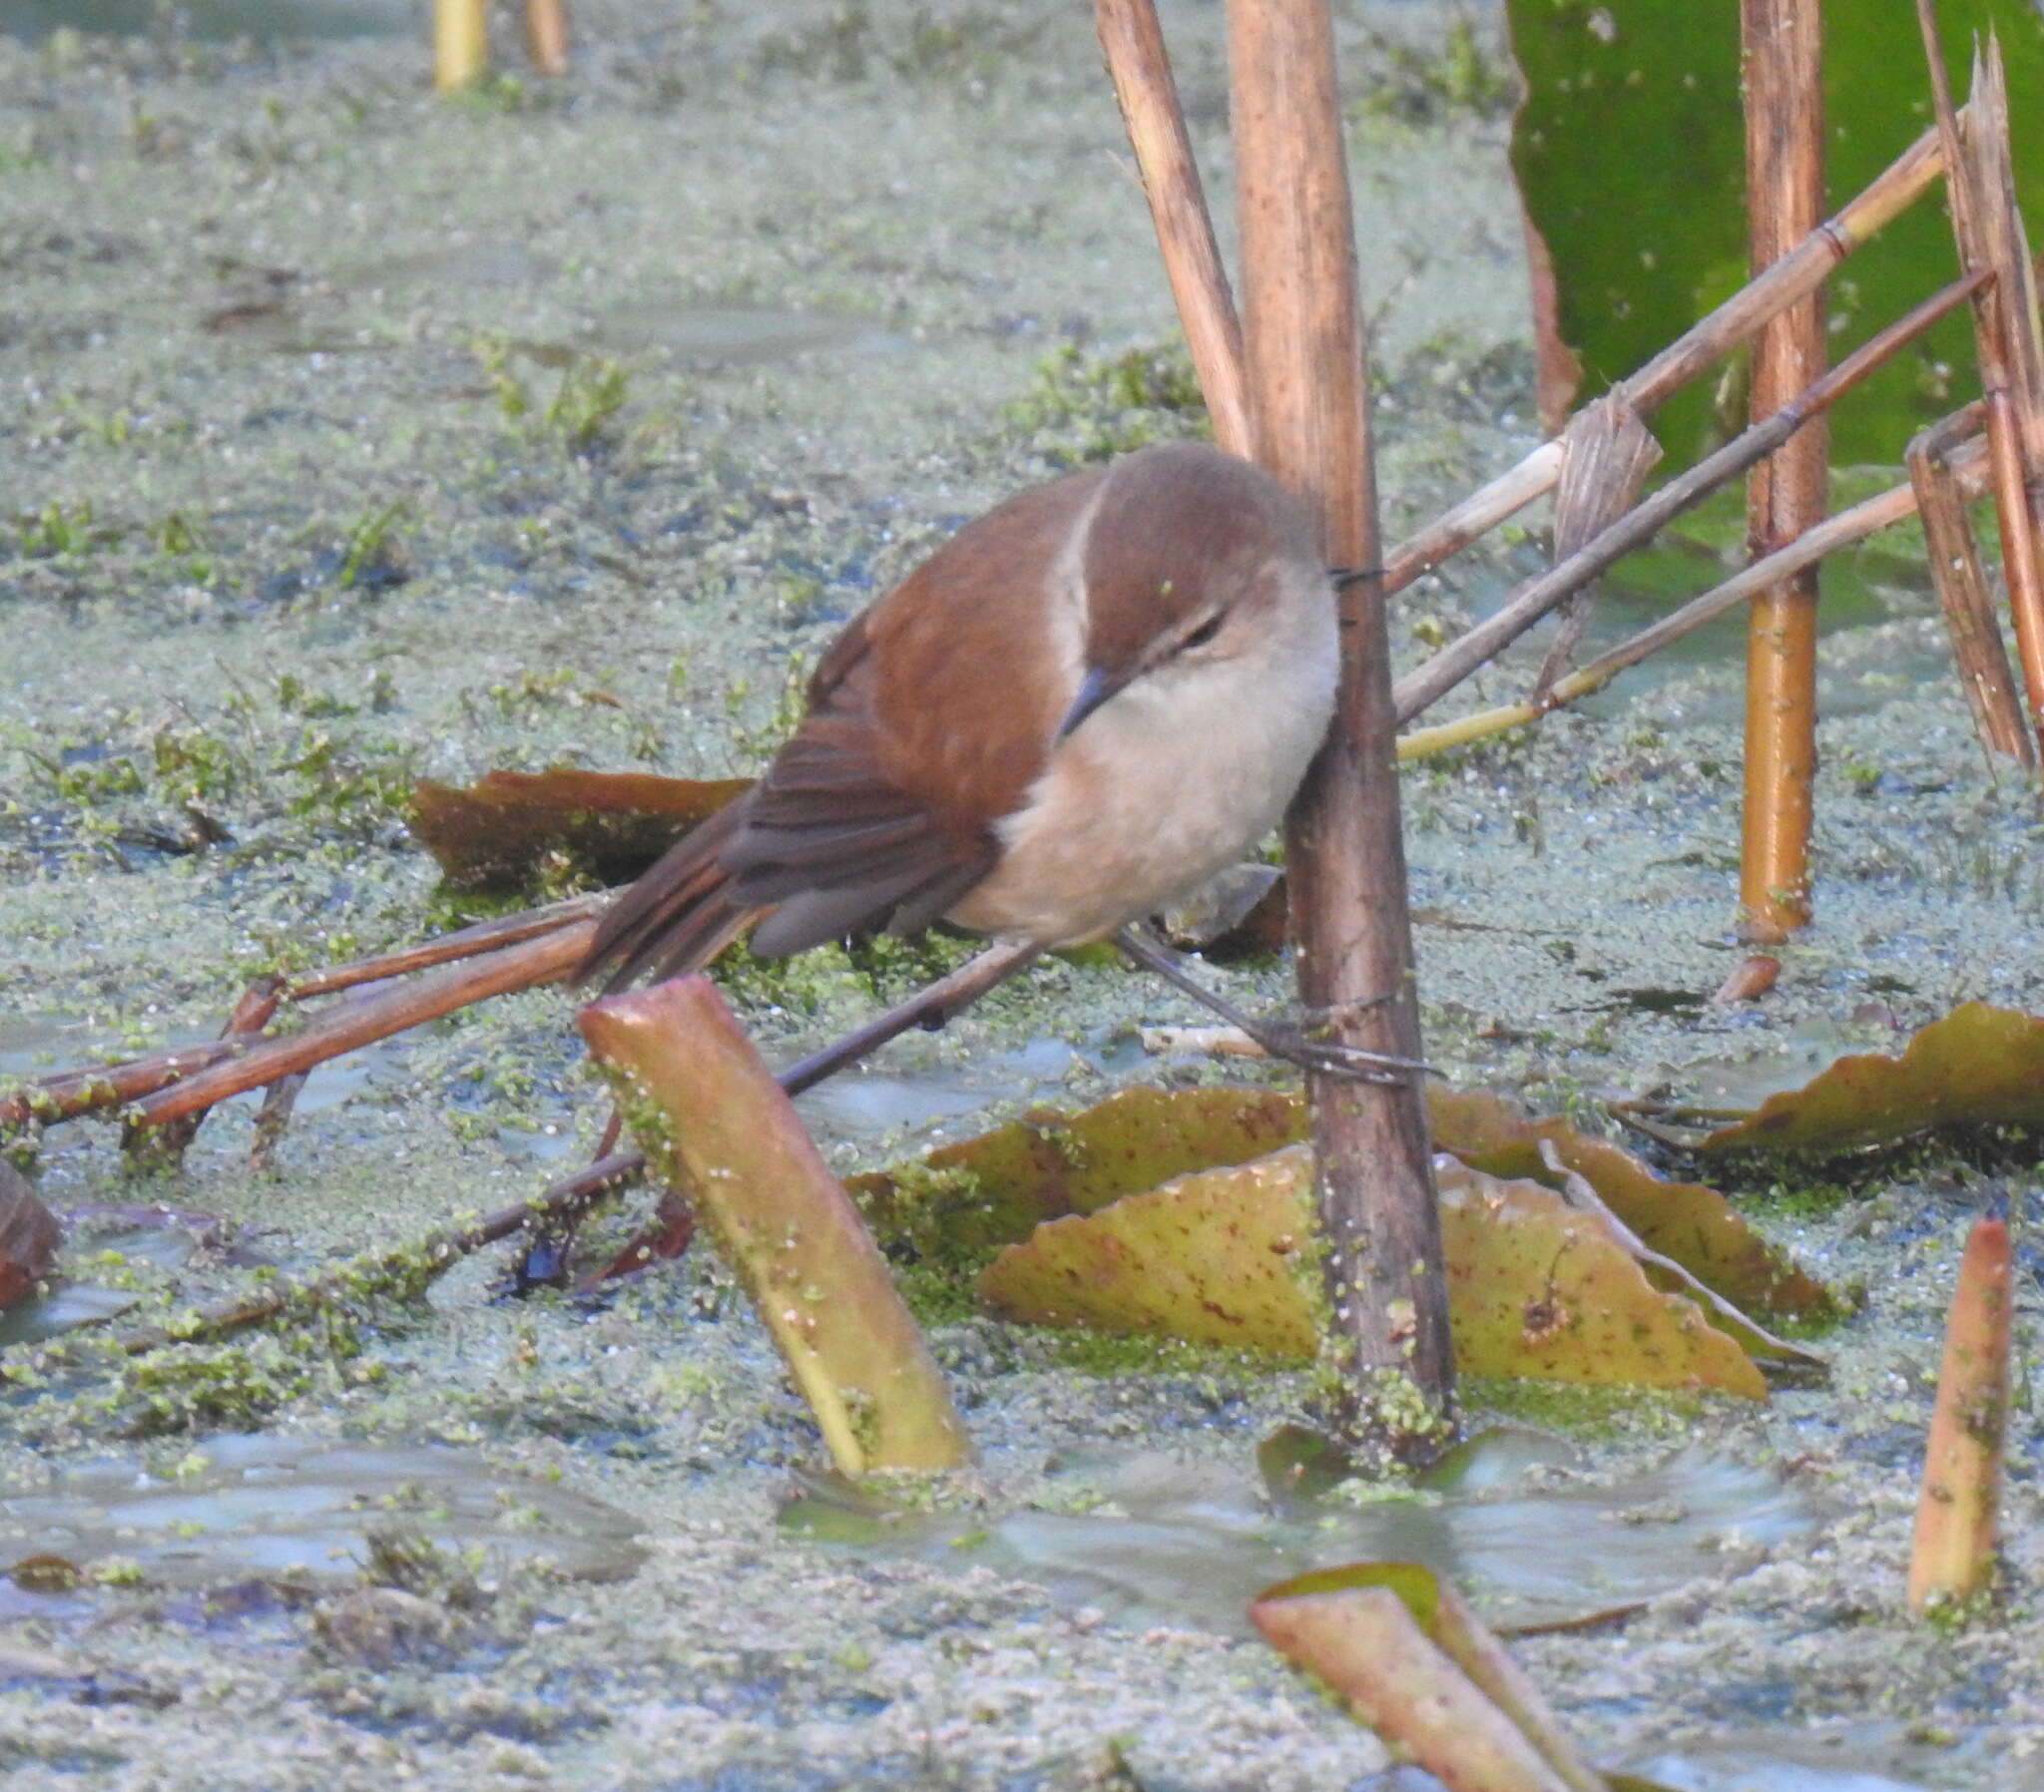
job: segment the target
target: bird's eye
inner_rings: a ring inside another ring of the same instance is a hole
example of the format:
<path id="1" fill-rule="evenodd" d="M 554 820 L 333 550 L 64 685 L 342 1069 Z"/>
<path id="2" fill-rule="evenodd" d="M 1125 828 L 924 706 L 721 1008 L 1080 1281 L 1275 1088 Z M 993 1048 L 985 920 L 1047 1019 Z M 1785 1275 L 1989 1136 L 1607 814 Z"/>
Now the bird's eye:
<path id="1" fill-rule="evenodd" d="M 1207 645 L 1218 637 L 1224 621 L 1223 614 L 1217 613 L 1184 639 L 1182 650 L 1198 649 Z"/>

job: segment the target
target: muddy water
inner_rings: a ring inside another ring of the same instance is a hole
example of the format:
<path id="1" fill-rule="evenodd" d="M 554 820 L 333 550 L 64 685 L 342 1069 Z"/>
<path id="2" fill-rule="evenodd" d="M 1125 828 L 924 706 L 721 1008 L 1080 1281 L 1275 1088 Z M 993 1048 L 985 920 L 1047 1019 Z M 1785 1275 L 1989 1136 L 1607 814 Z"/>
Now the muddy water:
<path id="1" fill-rule="evenodd" d="M 1153 407 L 1133 419 L 1045 395 L 1046 358 L 1155 344 L 1170 329 L 1148 226 L 1080 8 L 576 8 L 578 63 L 442 103 L 403 36 L 293 46 L 196 35 L 0 37 L 0 1052 L 126 1052 L 215 1030 L 252 974 L 411 941 L 453 919 L 397 799 L 412 776 L 558 763 L 726 775 L 772 740 L 787 666 L 970 513 L 1122 430 L 1185 428 Z M 135 1482 L 201 1479 L 253 1431 L 264 1448 L 457 1458 L 479 1502 L 437 1547 L 466 1549 L 557 1487 L 638 1527 L 627 1579 L 594 1585 L 499 1556 L 465 1571 L 367 1566 L 368 1475 L 334 1496 L 366 1568 L 296 1589 L 223 1560 L 200 1594 L 125 1571 L 0 1602 L 0 1757 L 12 1784 L 247 1788 L 512 1785 L 1347 1788 L 1383 1766 L 1381 1751 L 1175 1582 L 1209 1592 L 1295 1545 L 1262 1529 L 1247 1465 L 1298 1390 L 1261 1367 L 1173 1358 L 1143 1371 L 1081 1372 L 1054 1340 L 954 1320 L 935 1329 L 984 1459 L 983 1550 L 871 1548 L 782 1527 L 814 1437 L 725 1278 L 696 1259 L 595 1301 L 492 1299 L 496 1263 L 468 1264 L 348 1335 L 249 1338 L 145 1376 L 61 1365 L 0 1404 L 0 1501 L 79 1497 L 111 1458 Z M 1975 748 L 1906 553 L 1830 644 L 1817 923 L 1762 1009 L 1700 1003 L 1737 959 L 1735 686 L 1706 658 L 1622 690 L 1533 740 L 1407 776 L 1429 1054 L 1458 1080 L 1581 1107 L 1608 1093 L 1753 1087 L 1972 997 L 2044 1005 L 2044 856 L 2036 816 Z M 1501 1548 L 1561 1553 L 1527 1510 L 1560 1488 L 1648 1543 L 1683 1547 L 1630 1583 L 1644 1609 L 1517 1645 L 1603 1758 L 1649 1760 L 1669 1784 L 2007 1788 L 2044 1759 L 2038 1480 L 2027 1420 L 2015 1442 L 2007 1614 L 1954 1642 L 1909 1623 L 1897 1606 L 1919 1433 L 1954 1241 L 1982 1192 L 1965 1159 L 1868 1172 L 1837 1204 L 1752 1190 L 1771 1228 L 1819 1269 L 1867 1286 L 1828 1389 L 1784 1392 L 1766 1410 L 1629 1408 L 1477 1500 Z M 53 1133 L 38 1169 L 57 1207 L 155 1202 L 212 1218 L 233 1249 L 94 1231 L 78 1280 L 154 1318 L 530 1193 L 601 1119 L 565 999 L 538 992 L 427 1029 L 322 1076 L 265 1171 L 250 1168 L 251 1103 L 231 1104 L 180 1173 L 125 1175 L 110 1133 Z M 1508 205 L 1501 124 L 1441 108 L 1401 123 L 1368 75 L 1370 32 L 1425 46 L 1444 16 L 1430 7 L 1342 8 L 1357 205 L 1383 398 L 1383 503 L 1395 531 L 1504 466 L 1531 440 L 1519 235 Z M 803 1112 L 843 1162 L 974 1129 L 1018 1101 L 1088 1100 L 1159 1070 L 1134 1043 L 1138 1027 L 1192 1018 L 1170 993 L 1097 966 L 1050 965 Z M 733 971 L 729 987 L 777 1060 L 816 1045 L 936 967 L 909 955 Z M 1197 143 L 1223 174 L 1220 9 L 1166 9 Z M 1399 654 L 1537 561 L 1537 541 L 1456 562 L 1398 614 Z M 1278 1001 L 1272 969 L 1212 973 L 1245 1002 Z M 1582 1528 L 1580 1580 L 1599 1576 L 1604 1518 Z"/>

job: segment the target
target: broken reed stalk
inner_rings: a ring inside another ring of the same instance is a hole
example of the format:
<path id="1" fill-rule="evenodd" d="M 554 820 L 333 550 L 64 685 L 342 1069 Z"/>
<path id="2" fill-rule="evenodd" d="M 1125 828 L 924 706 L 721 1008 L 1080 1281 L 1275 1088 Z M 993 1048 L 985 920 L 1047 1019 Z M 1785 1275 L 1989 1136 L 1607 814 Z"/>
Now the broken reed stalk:
<path id="1" fill-rule="evenodd" d="M 1511 703 L 1401 735 L 1398 745 L 1399 760 L 1417 759 L 1524 725 L 1603 688 L 1616 675 L 1738 606 L 1780 579 L 1908 517 L 1916 509 L 1916 492 L 1905 484 L 1880 493 L 1824 521 L 1764 560 L 1755 563 L 1641 631 L 1582 668 L 1563 676 L 1544 697 Z M 1953 455 L 1952 481 L 1960 498 L 1983 490 L 1988 472 L 1984 453 L 1977 450 Z"/>
<path id="2" fill-rule="evenodd" d="M 1741 866 L 1743 933 L 1763 945 L 1781 942 L 1809 919 L 1808 854 L 1816 761 L 1817 569 L 1813 565 L 1756 594 L 1749 613 Z M 1806 237 L 1822 217 L 1823 113 L 1819 0 L 1741 0 L 1750 267 L 1759 275 Z M 1751 469 L 1748 488 L 1748 551 L 1761 559 L 1820 522 L 1827 510 L 1828 432 L 1818 419 Z M 1812 290 L 1772 318 L 1755 337 L 1749 415 L 1757 422 L 1811 384 L 1824 368 L 1824 326 L 1819 294 Z"/>
<path id="3" fill-rule="evenodd" d="M 1485 1792 L 1586 1792 L 1585 1781 L 1565 1778 L 1506 1712 L 1479 1688 L 1388 1585 L 1357 1585 L 1285 1594 L 1280 1587 L 1252 1602 L 1248 1614 L 1263 1636 L 1295 1666 L 1303 1668 L 1340 1698 L 1360 1720 L 1449 1787 L 1480 1788 Z"/>
<path id="4" fill-rule="evenodd" d="M 488 61 L 486 0 L 433 0 L 434 87 L 442 91 L 455 91 L 469 86 L 484 73 Z"/>
<path id="5" fill-rule="evenodd" d="M 131 1122 L 138 1127 L 158 1127 L 174 1120 L 478 1001 L 560 980 L 576 971 L 594 933 L 595 921 L 585 919 L 384 991 L 324 1010 L 296 1035 L 264 1041 L 229 1061 L 213 1065 L 135 1104 Z"/>
<path id="6" fill-rule="evenodd" d="M 563 0 L 526 0 L 526 40 L 529 59 L 537 72 L 548 77 L 563 77 L 569 70 L 569 36 Z"/>
<path id="7" fill-rule="evenodd" d="M 158 1053 L 139 1059 L 54 1075 L 0 1095 L 0 1132 L 35 1123 L 50 1124 L 132 1101 L 171 1086 L 196 1072 L 238 1056 L 249 1049 L 247 1042 L 239 1037 Z"/>
<path id="8" fill-rule="evenodd" d="M 946 1471 L 969 1461 L 970 1447 L 929 1349 L 899 1296 L 885 1259 L 843 1187 L 829 1171 L 786 1097 L 708 978 L 697 974 L 591 1003 L 577 1018 L 590 1050 L 612 1079 L 638 1140 L 671 1186 L 686 1189 L 699 1215 L 707 1220 L 816 1419 L 837 1470 L 850 1477 L 881 1470 Z"/>
<path id="9" fill-rule="evenodd" d="M 1408 721 L 1490 660 L 1588 580 L 1594 578 L 1722 484 L 1747 470 L 1971 294 L 1989 276 L 1977 272 L 1947 286 L 1880 331 L 1796 397 L 1665 485 L 1566 560 L 1518 588 L 1502 608 L 1396 682 L 1395 696 L 1397 721 Z"/>
<path id="10" fill-rule="evenodd" d="M 1986 1586 L 1992 1571 L 1997 1532 L 2003 1445 L 2009 1399 L 2009 1366 L 2013 1295 L 2010 1237 L 2005 1217 L 1995 1212 L 1975 1221 L 1961 1259 L 1948 1322 L 1916 1516 L 1907 1586 L 1908 1604 L 1916 1612 L 1970 1598 Z"/>
<path id="11" fill-rule="evenodd" d="M 1565 457 L 1557 488 L 1552 531 L 1552 558 L 1565 559 L 1635 504 L 1642 481 L 1661 456 L 1661 449 L 1634 409 L 1609 393 L 1583 407 L 1564 427 L 1562 442 Z M 1533 683 L 1533 699 L 1540 699 L 1568 668 L 1592 614 L 1594 581 L 1573 594 L 1562 609 L 1554 638 Z"/>
<path id="12" fill-rule="evenodd" d="M 1935 184 L 1945 165 L 1936 131 L 1926 132 L 1870 185 L 1777 261 L 1613 389 L 1644 416 L 1781 312 L 1820 286 L 1832 269 Z M 1558 441 L 1542 443 L 1513 467 L 1390 552 L 1384 564 L 1384 595 L 1394 595 L 1556 485 L 1565 456 Z"/>
<path id="13" fill-rule="evenodd" d="M 1438 1583 L 1434 1616 L 1427 1628 L 1431 1638 L 1480 1691 L 1508 1718 L 1572 1792 L 1608 1792 L 1607 1782 L 1580 1752 L 1538 1689 L 1506 1648 L 1451 1584 Z"/>
<path id="14" fill-rule="evenodd" d="M 1167 275 L 1218 444 L 1229 452 L 1249 458 L 1254 452 L 1241 327 L 1216 240 L 1153 0 L 1095 0 L 1096 28 L 1142 179 Z"/>
<path id="15" fill-rule="evenodd" d="M 1246 358 L 1260 461 L 1315 508 L 1329 565 L 1375 569 L 1379 546 L 1364 353 L 1355 281 L 1354 246 L 1329 17 L 1322 0 L 1229 0 L 1231 114 L 1236 147 Z M 1428 1457 L 1451 1430 L 1453 1375 L 1441 1241 L 1422 1096 L 1416 1081 L 1382 1085 L 1309 1074 L 1317 1209 L 1344 1432 L 1401 1457 Z M 1421 1056 L 1382 586 L 1373 572 L 1343 582 L 1338 593 L 1342 663 L 1333 723 L 1288 817 L 1286 858 L 1300 1000 L 1331 1042 L 1410 1060 Z"/>
<path id="16" fill-rule="evenodd" d="M 246 991 L 236 1012 L 243 1025 L 231 1022 L 218 1043 L 177 1049 L 105 1067 L 57 1074 L 0 1096 L 0 1132 L 35 1121 L 47 1124 L 135 1101 L 186 1079 L 200 1071 L 255 1051 L 259 1027 L 246 1018 L 251 1003 L 268 1001 L 270 1010 L 259 1025 L 266 1026 L 278 1002 L 305 999 L 476 956 L 549 933 L 600 913 L 612 899 L 609 893 L 571 899 L 521 914 L 472 926 L 413 947 L 325 969 L 297 979 L 259 978 Z M 351 1048 L 340 1044 L 326 1057 Z"/>
<path id="17" fill-rule="evenodd" d="M 1947 151 L 1952 223 L 1962 268 L 1993 270 L 1996 279 L 1975 298 L 1974 319 L 2006 590 L 2033 725 L 2044 735 L 2044 365 L 2040 365 L 2034 275 L 2013 195 L 2006 95 L 1997 40 L 1990 36 L 1986 61 L 1976 55 L 1963 136 L 1953 106 L 1930 0 L 1918 0 L 1917 9 L 1941 138 Z"/>
<path id="18" fill-rule="evenodd" d="M 1927 559 L 1978 737 L 1988 753 L 2010 756 L 2026 767 L 2035 767 L 2037 757 L 1986 583 L 1965 491 L 1953 468 L 1954 445 L 1984 427 L 1987 405 L 1977 401 L 1918 432 L 1906 446 L 1905 463 L 1925 535 Z"/>

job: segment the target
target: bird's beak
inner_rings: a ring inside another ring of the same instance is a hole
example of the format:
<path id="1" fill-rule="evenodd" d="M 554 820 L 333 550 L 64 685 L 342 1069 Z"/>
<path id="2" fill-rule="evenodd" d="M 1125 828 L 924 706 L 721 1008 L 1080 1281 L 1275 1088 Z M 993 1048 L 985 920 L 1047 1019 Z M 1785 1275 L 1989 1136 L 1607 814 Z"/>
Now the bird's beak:
<path id="1" fill-rule="evenodd" d="M 1087 717 L 1122 688 L 1127 679 L 1107 671 L 1095 668 L 1088 670 L 1057 730 L 1057 738 L 1061 740 L 1072 733 Z"/>

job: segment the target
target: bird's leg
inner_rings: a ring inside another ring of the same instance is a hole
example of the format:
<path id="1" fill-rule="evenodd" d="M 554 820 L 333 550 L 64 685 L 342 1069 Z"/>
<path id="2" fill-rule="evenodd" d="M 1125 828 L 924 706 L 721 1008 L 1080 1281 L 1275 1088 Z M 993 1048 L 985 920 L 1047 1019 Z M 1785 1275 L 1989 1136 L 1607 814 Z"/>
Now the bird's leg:
<path id="1" fill-rule="evenodd" d="M 989 946 L 957 969 L 831 1044 L 775 1074 L 782 1088 L 790 1096 L 800 1093 L 914 1026 L 936 1031 L 980 997 L 1035 958 L 1039 948 L 1004 942 Z"/>
<path id="2" fill-rule="evenodd" d="M 1389 1084 L 1401 1083 L 1415 1075 L 1439 1075 L 1430 1067 L 1418 1061 L 1311 1038 L 1297 1023 L 1257 1021 L 1225 998 L 1202 986 L 1189 972 L 1182 957 L 1130 924 L 1117 932 L 1115 942 L 1137 965 L 1151 971 L 1237 1027 L 1266 1052 L 1314 1073 L 1348 1077 L 1360 1081 Z M 1375 1005 L 1388 998 L 1342 1005 L 1342 1014 Z M 1321 1024 L 1335 1017 L 1330 1013 L 1309 1017 Z"/>

